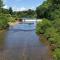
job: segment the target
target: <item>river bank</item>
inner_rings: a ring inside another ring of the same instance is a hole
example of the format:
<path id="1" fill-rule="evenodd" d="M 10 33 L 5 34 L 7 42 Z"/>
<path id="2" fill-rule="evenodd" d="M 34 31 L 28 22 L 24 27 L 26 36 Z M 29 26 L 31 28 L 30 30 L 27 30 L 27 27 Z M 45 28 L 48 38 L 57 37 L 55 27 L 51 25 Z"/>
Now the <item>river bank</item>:
<path id="1" fill-rule="evenodd" d="M 8 22 L 9 26 L 13 26 L 20 23 L 19 21 L 14 21 L 16 22 Z"/>
<path id="2" fill-rule="evenodd" d="M 52 49 L 53 51 L 54 47 L 53 45 L 50 45 L 50 43 L 44 35 L 40 34 L 39 39 L 39 41 L 40 39 L 42 43 L 46 46 L 47 46 L 48 50 L 49 48 L 48 52 L 49 50 L 48 55 L 50 56 L 51 60 L 53 60 L 53 54 L 51 53 L 53 53 Z"/>
<path id="3" fill-rule="evenodd" d="M 5 40 L 4 41 L 6 34 L 5 36 L 6 30 L 0 30 L 0 49 L 3 49 Z"/>

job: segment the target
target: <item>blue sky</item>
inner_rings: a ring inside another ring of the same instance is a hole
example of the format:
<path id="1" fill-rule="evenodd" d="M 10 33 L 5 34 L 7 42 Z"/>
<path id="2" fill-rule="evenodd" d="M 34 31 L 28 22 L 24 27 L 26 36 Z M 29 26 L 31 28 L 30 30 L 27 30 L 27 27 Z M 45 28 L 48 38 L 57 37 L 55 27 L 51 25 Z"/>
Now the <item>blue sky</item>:
<path id="1" fill-rule="evenodd" d="M 4 4 L 5 4 L 4 8 L 7 8 L 12 7 L 13 9 L 13 10 L 17 11 L 21 11 L 29 9 L 36 9 L 36 7 L 43 3 L 44 0 L 4 0 Z"/>

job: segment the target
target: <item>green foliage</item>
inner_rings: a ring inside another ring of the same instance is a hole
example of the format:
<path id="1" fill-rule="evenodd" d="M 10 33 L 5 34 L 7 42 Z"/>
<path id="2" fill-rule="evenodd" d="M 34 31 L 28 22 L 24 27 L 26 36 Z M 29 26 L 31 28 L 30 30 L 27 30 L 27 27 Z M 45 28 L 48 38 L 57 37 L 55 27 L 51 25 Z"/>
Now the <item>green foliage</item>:
<path id="1" fill-rule="evenodd" d="M 55 51 L 53 53 L 54 60 L 60 60 L 60 49 L 59 48 L 55 49 Z"/>
<path id="2" fill-rule="evenodd" d="M 56 53 L 56 57 L 53 57 L 58 60 L 59 60 L 60 56 L 59 54 L 58 56 L 58 52 L 60 52 L 60 51 L 55 51 L 55 49 L 59 49 L 58 48 L 60 49 L 60 18 L 56 19 L 52 21 L 51 21 L 47 19 L 43 19 L 42 21 L 37 23 L 36 30 L 36 32 L 39 36 L 42 32 L 43 34 L 47 39 L 52 46 L 53 43 L 54 47 L 54 51 Z M 54 55 L 54 54 L 53 53 L 53 55 Z"/>
<path id="3" fill-rule="evenodd" d="M 51 25 L 52 25 L 50 21 L 46 19 L 43 19 L 43 21 L 37 23 L 36 29 L 36 33 L 39 35 L 41 33 L 43 33 L 44 34 L 46 29 L 49 27 L 51 27 Z"/>
<path id="4" fill-rule="evenodd" d="M 59 34 L 60 34 L 60 18 L 58 18 L 53 21 L 53 26 L 57 29 Z"/>
<path id="5" fill-rule="evenodd" d="M 36 12 L 37 12 L 37 16 L 38 16 L 38 18 L 47 18 L 41 22 L 37 23 L 36 32 L 38 34 L 42 33 L 43 32 L 43 34 L 47 39 L 49 41 L 50 45 L 52 45 L 53 47 L 55 49 L 53 50 L 53 57 L 54 57 L 54 60 L 60 60 L 60 0 L 48 0 L 44 2 L 42 5 L 39 6 L 39 7 L 37 7 Z M 46 20 L 48 20 L 47 22 Z M 43 21 L 45 21 L 43 22 Z M 44 23 L 44 22 L 46 22 Z"/>
<path id="6" fill-rule="evenodd" d="M 59 13 L 60 9 L 60 0 L 46 0 L 48 1 L 44 1 L 44 3 L 36 8 L 37 16 L 39 18 L 46 18 L 52 20 L 56 18 L 60 17 L 60 11 Z"/>
<path id="7" fill-rule="evenodd" d="M 41 5 L 36 8 L 37 18 L 44 18 L 49 17 L 49 14 L 47 14 L 49 6 L 52 4 L 46 1 L 44 1 L 42 5 Z"/>
<path id="8" fill-rule="evenodd" d="M 4 1 L 0 0 L 0 8 L 4 7 L 3 6 L 3 2 Z"/>
<path id="9" fill-rule="evenodd" d="M 6 18 L 7 16 L 8 22 L 15 22 L 15 18 L 13 17 L 9 14 L 5 14 Z"/>
<path id="10" fill-rule="evenodd" d="M 55 44 L 58 48 L 57 43 L 60 39 L 60 37 L 57 31 L 58 30 L 53 27 L 50 28 L 47 28 L 44 35 L 49 39 L 47 40 L 51 43 L 49 44 Z"/>
<path id="11" fill-rule="evenodd" d="M 4 29 L 7 28 L 8 24 L 8 19 L 5 15 L 1 14 L 0 17 L 0 29 Z"/>
<path id="12" fill-rule="evenodd" d="M 13 12 L 13 11 L 11 7 L 9 9 L 9 14 L 11 14 L 12 16 Z"/>
<path id="13" fill-rule="evenodd" d="M 19 18 L 36 18 L 36 14 L 34 10 L 28 9 L 30 10 L 24 11 L 17 11 L 13 12 L 13 15 L 12 16 Z"/>
<path id="14" fill-rule="evenodd" d="M 2 12 L 3 2 L 4 1 L 0 0 L 0 14 Z"/>
<path id="15" fill-rule="evenodd" d="M 9 10 L 7 9 L 3 9 L 2 7 L 1 12 L 4 14 L 9 14 Z"/>

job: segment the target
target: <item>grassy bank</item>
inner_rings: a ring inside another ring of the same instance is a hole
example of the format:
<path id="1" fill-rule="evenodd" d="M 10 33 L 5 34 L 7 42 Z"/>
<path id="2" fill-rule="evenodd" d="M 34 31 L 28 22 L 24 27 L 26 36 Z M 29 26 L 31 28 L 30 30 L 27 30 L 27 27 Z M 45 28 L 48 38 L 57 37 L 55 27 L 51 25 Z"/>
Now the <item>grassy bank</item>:
<path id="1" fill-rule="evenodd" d="M 47 19 L 43 19 L 43 21 L 42 22 L 38 22 L 36 28 L 36 33 L 40 36 L 41 33 L 46 39 L 43 39 L 46 41 L 47 39 L 49 46 L 52 48 L 50 50 L 52 51 L 52 55 L 54 60 L 59 60 L 60 58 L 60 18 L 52 21 L 51 21 Z M 57 20 L 58 20 L 58 21 L 57 22 Z"/>

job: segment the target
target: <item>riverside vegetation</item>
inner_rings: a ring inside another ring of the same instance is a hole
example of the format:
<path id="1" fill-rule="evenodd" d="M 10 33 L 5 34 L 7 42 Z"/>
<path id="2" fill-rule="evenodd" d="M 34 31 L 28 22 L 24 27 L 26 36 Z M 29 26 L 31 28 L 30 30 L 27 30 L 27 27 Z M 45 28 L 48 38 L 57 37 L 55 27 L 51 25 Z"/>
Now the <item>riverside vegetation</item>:
<path id="1" fill-rule="evenodd" d="M 15 22 L 15 19 L 18 18 L 35 18 L 36 16 L 36 15 L 35 11 L 30 9 L 26 11 L 14 11 L 13 12 L 12 7 L 8 7 L 10 8 L 8 9 L 3 8 L 4 4 L 3 5 L 3 0 L 0 0 L 0 31 L 2 29 L 6 29 L 9 25 L 8 26 L 8 22 Z"/>
<path id="2" fill-rule="evenodd" d="M 42 20 L 42 21 L 37 23 L 36 30 L 36 32 L 39 36 L 41 34 L 45 36 L 47 39 L 50 45 L 53 46 L 52 53 L 53 51 L 52 56 L 53 54 L 53 59 L 56 60 L 60 60 L 60 0 L 50 0 L 44 1 L 42 5 L 41 5 L 36 8 L 36 12 L 34 11 L 32 10 L 25 11 L 19 12 L 21 11 L 17 12 L 15 11 L 14 13 L 11 7 L 9 9 L 5 9 L 3 8 L 4 4 L 3 5 L 3 0 L 0 0 L 0 31 L 2 29 L 6 29 L 8 27 L 8 23 L 9 21 L 14 22 L 15 20 L 15 18 L 21 18 L 19 17 L 23 18 L 21 17 L 27 17 L 27 16 L 31 18 L 35 18 L 36 16 L 36 14 L 37 12 L 37 18 L 41 18 Z"/>
<path id="3" fill-rule="evenodd" d="M 2 0 L 0 0 L 0 30 L 3 30 L 8 28 L 9 27 L 8 23 L 9 21 L 13 21 L 13 16 L 12 18 L 11 14 L 8 13 L 7 9 L 4 9 L 3 7 L 4 5 Z"/>
<path id="4" fill-rule="evenodd" d="M 42 22 L 38 22 L 36 28 L 36 32 L 39 36 L 41 34 L 46 37 L 46 38 L 50 45 L 51 46 L 54 48 L 50 50 L 52 50 L 53 60 L 60 60 L 60 0 L 46 0 L 48 1 L 44 1 L 42 5 L 38 6 L 36 10 L 37 14 L 37 18 L 42 18 Z"/>

